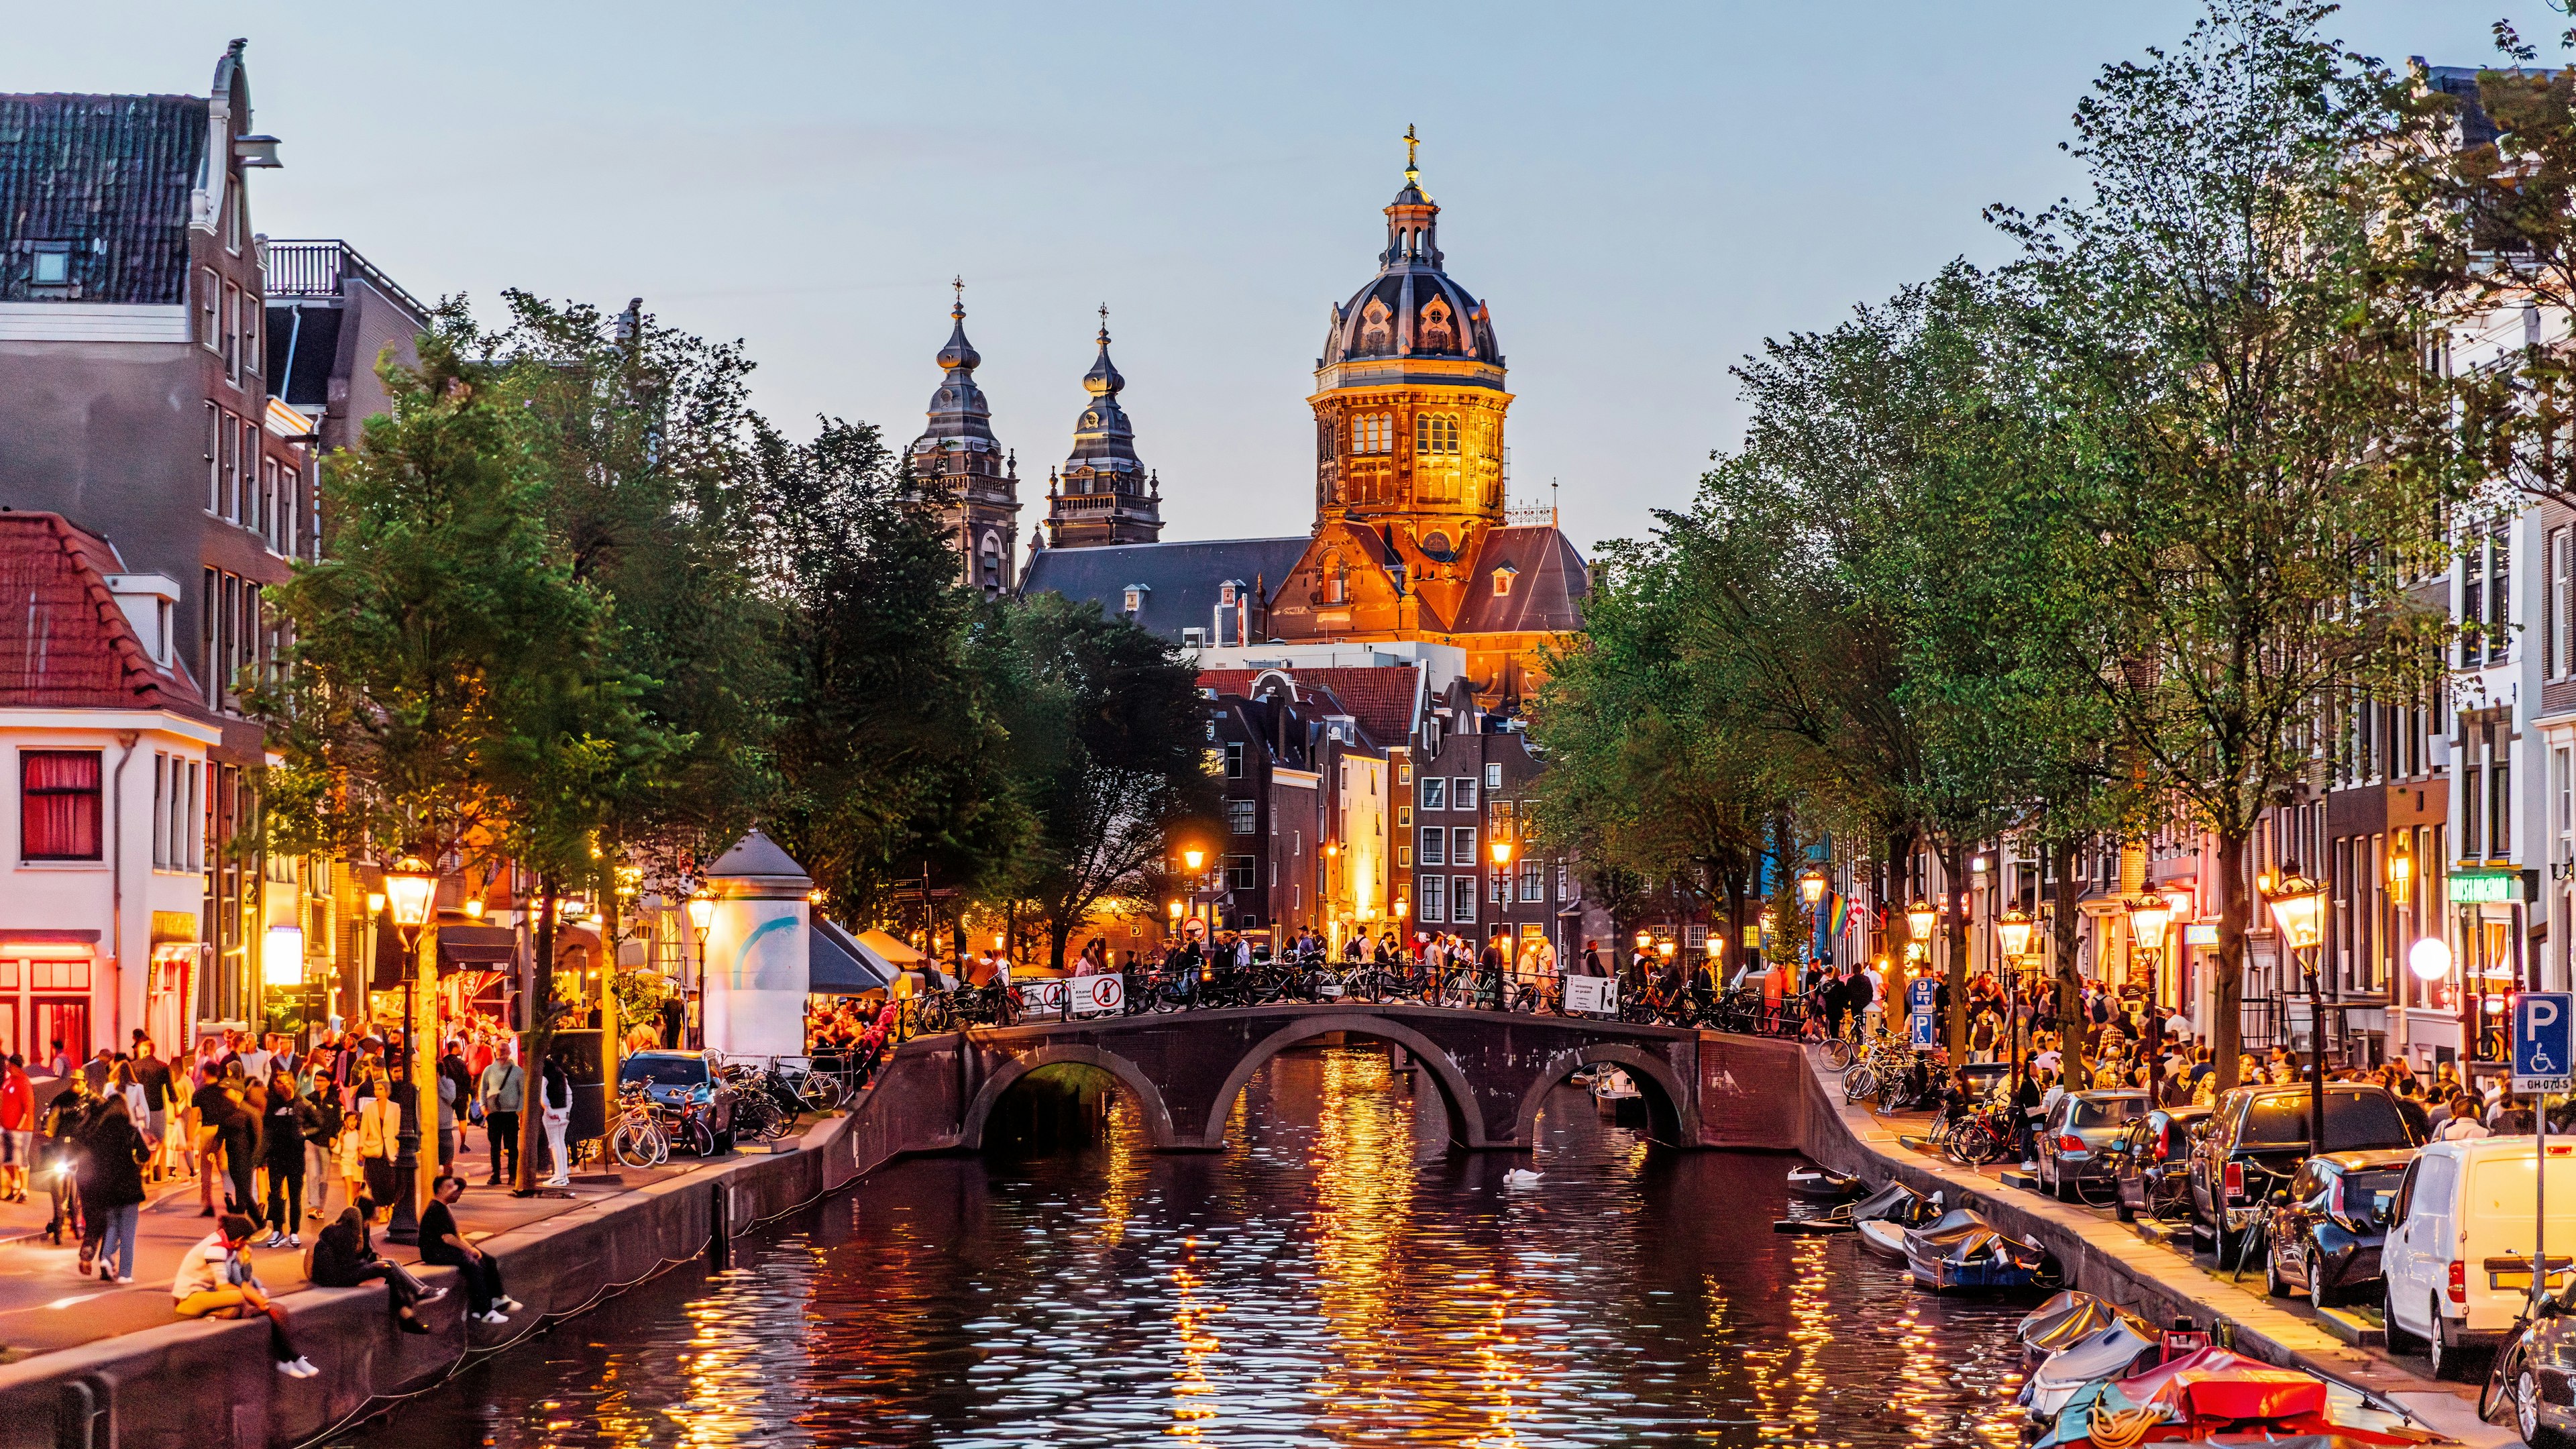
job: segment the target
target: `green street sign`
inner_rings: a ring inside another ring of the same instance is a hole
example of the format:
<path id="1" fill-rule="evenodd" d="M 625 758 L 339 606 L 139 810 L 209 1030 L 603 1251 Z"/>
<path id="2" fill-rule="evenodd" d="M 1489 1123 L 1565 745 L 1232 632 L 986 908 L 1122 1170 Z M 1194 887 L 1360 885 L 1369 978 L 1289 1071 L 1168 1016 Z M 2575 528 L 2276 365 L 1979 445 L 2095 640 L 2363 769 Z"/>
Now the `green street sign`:
<path id="1" fill-rule="evenodd" d="M 2454 904 L 2487 903 L 2508 904 L 2518 900 L 2521 894 L 2521 878 L 2517 871 L 2456 871 L 2449 875 L 2448 900 Z"/>

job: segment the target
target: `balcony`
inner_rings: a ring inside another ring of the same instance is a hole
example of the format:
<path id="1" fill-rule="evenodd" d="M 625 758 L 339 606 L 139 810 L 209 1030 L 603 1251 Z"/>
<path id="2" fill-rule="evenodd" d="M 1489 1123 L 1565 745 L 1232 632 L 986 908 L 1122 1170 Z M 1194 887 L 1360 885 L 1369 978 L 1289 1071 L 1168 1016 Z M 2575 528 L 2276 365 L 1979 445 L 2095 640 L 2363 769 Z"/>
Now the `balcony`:
<path id="1" fill-rule="evenodd" d="M 425 326 L 432 311 L 342 240 L 270 240 L 263 250 L 263 274 L 267 297 L 272 300 L 326 300 L 340 297 L 344 277 L 357 277 L 411 313 L 414 318 Z"/>

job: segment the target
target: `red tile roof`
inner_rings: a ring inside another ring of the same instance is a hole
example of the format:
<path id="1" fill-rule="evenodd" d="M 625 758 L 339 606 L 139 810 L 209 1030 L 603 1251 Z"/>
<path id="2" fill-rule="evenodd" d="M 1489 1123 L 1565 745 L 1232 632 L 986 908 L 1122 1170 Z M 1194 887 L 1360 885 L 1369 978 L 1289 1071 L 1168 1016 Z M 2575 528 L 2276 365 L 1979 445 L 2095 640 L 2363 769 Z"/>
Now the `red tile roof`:
<path id="1" fill-rule="evenodd" d="M 0 512 L 0 707 L 174 709 L 203 716 L 202 696 L 182 669 L 156 666 L 107 585 L 105 574 L 122 571 L 110 545 L 49 512 Z"/>
<path id="2" fill-rule="evenodd" d="M 1328 693 L 1340 712 L 1351 714 L 1380 746 L 1402 746 L 1412 737 L 1416 697 L 1422 675 L 1419 664 L 1369 667 L 1326 667 L 1288 670 L 1210 669 L 1199 672 L 1199 687 L 1228 695 L 1246 696 L 1258 675 L 1274 672 L 1286 674 L 1297 684 L 1301 701 L 1317 691 Z"/>

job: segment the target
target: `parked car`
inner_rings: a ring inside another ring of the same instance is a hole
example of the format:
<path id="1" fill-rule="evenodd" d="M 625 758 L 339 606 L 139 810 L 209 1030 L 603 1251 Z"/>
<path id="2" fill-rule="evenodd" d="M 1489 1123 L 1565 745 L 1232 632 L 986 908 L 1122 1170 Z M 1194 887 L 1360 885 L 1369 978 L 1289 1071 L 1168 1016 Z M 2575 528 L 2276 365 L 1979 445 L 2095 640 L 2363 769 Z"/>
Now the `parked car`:
<path id="1" fill-rule="evenodd" d="M 2418 1153 L 2401 1178 L 2381 1255 L 2387 1340 L 2392 1352 L 2428 1351 L 2436 1377 L 2456 1376 L 2467 1360 L 2498 1344 L 2528 1300 L 2536 1209 L 2535 1137 L 2490 1137 L 2433 1143 Z M 2548 1240 L 2552 1245 L 2553 1287 L 2566 1287 L 2568 1253 L 2576 1253 L 2576 1144 L 2552 1143 L 2548 1164 Z"/>
<path id="2" fill-rule="evenodd" d="M 2400 1180 L 2413 1154 L 2411 1148 L 2328 1153 L 2303 1162 L 2287 1187 L 2273 1194 L 2266 1220 L 2265 1284 L 2270 1296 L 2285 1297 L 2295 1288 L 2304 1289 L 2314 1304 L 2324 1306 L 2374 1297 L 2380 1285 L 2380 1249 Z"/>
<path id="3" fill-rule="evenodd" d="M 716 1072 L 717 1060 L 711 1052 L 686 1050 L 649 1050 L 628 1055 L 619 1066 L 620 1088 L 641 1084 L 653 1102 L 674 1120 L 691 1111 L 707 1122 L 712 1150 L 717 1153 L 731 1152 L 734 1144 L 732 1095 L 720 1089 Z"/>
<path id="4" fill-rule="evenodd" d="M 2524 1444 L 2534 1449 L 2565 1449 L 2576 1444 L 2576 1292 L 2563 1292 L 2546 1299 L 2525 1333 L 2525 1351 L 2503 1390 L 2514 1411 L 2515 1426 Z"/>
<path id="5" fill-rule="evenodd" d="M 2043 1121 L 2037 1136 L 2037 1178 L 2055 1197 L 2072 1200 L 2086 1182 L 2109 1182 L 2112 1160 L 2106 1149 L 2121 1137 L 2131 1119 L 2145 1107 L 2148 1099 L 2142 1090 L 2095 1090 L 2067 1094 L 2059 1099 Z"/>
<path id="6" fill-rule="evenodd" d="M 2301 1163 L 2313 1154 L 2378 1149 L 2404 1149 L 2421 1145 L 2387 1089 L 2374 1083 L 2345 1082 L 2324 1084 L 2324 1144 L 2314 1147 L 2309 1141 L 2310 1088 L 2304 1084 L 2239 1087 L 2225 1094 L 2197 1133 L 2187 1174 L 2191 1231 L 2195 1247 L 2205 1242 L 2225 1262 L 2237 1253 L 2242 1235 L 2273 1192 L 2285 1188 Z"/>
<path id="7" fill-rule="evenodd" d="M 2187 1204 L 2186 1174 L 2194 1127 L 2209 1118 L 2210 1107 L 2187 1105 L 2153 1110 L 2131 1122 L 2122 1136 L 2110 1149 L 2115 1186 L 2115 1215 L 2121 1222 L 2132 1222 L 2142 1215 L 2158 1220 L 2184 1212 Z"/>

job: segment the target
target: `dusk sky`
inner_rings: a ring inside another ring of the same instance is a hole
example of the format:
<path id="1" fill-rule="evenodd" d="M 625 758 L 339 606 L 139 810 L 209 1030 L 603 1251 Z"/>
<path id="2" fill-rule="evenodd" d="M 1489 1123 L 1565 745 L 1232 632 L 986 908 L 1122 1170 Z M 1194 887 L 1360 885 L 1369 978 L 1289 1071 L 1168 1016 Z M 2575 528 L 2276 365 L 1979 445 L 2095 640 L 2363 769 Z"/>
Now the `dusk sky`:
<path id="1" fill-rule="evenodd" d="M 961 273 L 997 435 L 1020 455 L 1025 539 L 1080 407 L 1098 306 L 1106 302 L 1141 456 L 1162 475 L 1167 539 L 1305 533 L 1312 515 L 1312 369 L 1328 313 L 1371 275 L 1411 123 L 1452 276 L 1490 305 L 1510 370 L 1512 502 L 1545 504 L 1552 479 L 1578 545 L 1644 530 L 1652 509 L 1685 505 L 1711 450 L 1733 445 L 1743 417 L 1727 367 L 1769 335 L 1821 326 L 1958 256 L 1994 263 L 2010 249 L 1979 217 L 1987 202 L 2041 206 L 2076 186 L 2065 118 L 2100 66 L 2183 36 L 2199 7 L 2183 3 L 1710 4 L 1625 8 L 1579 6 L 567 5 L 353 8 L 128 3 L 112 25 L 14 25 L 0 52 L 0 91 L 203 92 L 227 38 L 245 35 L 258 128 L 281 137 L 286 169 L 258 178 L 252 217 L 272 237 L 344 237 L 415 293 L 493 304 L 508 285 L 617 307 L 634 294 L 672 325 L 748 344 L 760 407 L 797 433 L 819 412 L 871 421 L 908 440 L 935 385 L 952 275 Z M 2510 14 L 2550 55 L 2565 21 L 2541 4 L 2369 0 L 2333 18 L 2328 32 L 2389 61 L 2487 64 L 2492 20 Z"/>

